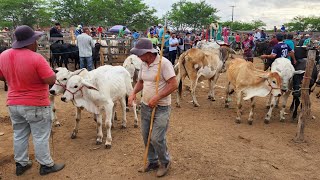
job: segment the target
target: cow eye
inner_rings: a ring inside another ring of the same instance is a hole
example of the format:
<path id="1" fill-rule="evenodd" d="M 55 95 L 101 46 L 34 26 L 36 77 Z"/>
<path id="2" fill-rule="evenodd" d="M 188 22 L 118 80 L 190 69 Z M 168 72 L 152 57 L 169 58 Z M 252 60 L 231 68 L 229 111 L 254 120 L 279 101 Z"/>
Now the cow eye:
<path id="1" fill-rule="evenodd" d="M 66 78 L 62 79 L 65 81 L 68 79 Z"/>
<path id="2" fill-rule="evenodd" d="M 276 84 L 276 81 L 273 80 L 272 82 L 275 84 Z"/>
<path id="3" fill-rule="evenodd" d="M 78 88 L 77 84 L 76 86 L 75 84 L 74 88 Z"/>

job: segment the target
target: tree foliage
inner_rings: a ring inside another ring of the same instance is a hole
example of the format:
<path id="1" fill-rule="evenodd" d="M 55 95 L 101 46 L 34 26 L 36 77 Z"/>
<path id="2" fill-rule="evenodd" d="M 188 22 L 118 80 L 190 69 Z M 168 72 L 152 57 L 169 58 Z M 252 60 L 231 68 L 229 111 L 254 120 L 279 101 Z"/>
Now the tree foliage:
<path id="1" fill-rule="evenodd" d="M 290 31 L 320 31 L 320 17 L 313 16 L 309 17 L 308 17 L 299 16 L 295 17 L 289 22 L 284 25 L 289 28 L 287 29 Z"/>
<path id="2" fill-rule="evenodd" d="M 0 3 L 0 25 L 2 26 L 6 26 L 15 27 L 22 24 L 28 25 L 32 26 L 44 22 L 38 17 L 42 17 L 48 15 L 44 8 L 45 1 L 41 0 L 1 0 Z"/>
<path id="3" fill-rule="evenodd" d="M 259 20 L 256 20 L 248 23 L 247 22 L 235 21 L 234 22 L 228 21 L 222 23 L 222 26 L 227 26 L 231 28 L 231 29 L 235 31 L 237 30 L 241 30 L 245 31 L 252 30 L 259 28 L 261 28 L 266 25 L 263 21 Z"/>
<path id="4" fill-rule="evenodd" d="M 97 25 L 110 26 L 118 24 L 125 25 L 131 28 L 135 28 L 138 30 L 145 30 L 148 26 L 157 24 L 159 20 L 155 15 L 156 10 L 147 6 L 142 0 L 1 0 L 0 3 L 0 26 L 9 26 L 14 27 L 18 25 L 24 24 L 32 26 L 50 26 L 55 21 L 59 21 L 64 26 L 76 25 L 81 23 L 85 25 Z"/>
<path id="5" fill-rule="evenodd" d="M 184 0 L 180 0 L 179 2 L 173 4 L 170 11 L 166 15 L 168 20 L 173 28 L 177 30 L 186 30 L 187 28 L 198 29 L 209 26 L 211 23 L 216 21 L 220 18 L 215 15 L 216 11 L 218 10 L 214 8 L 209 4 L 208 4 L 204 1 L 197 2 L 195 3 Z"/>

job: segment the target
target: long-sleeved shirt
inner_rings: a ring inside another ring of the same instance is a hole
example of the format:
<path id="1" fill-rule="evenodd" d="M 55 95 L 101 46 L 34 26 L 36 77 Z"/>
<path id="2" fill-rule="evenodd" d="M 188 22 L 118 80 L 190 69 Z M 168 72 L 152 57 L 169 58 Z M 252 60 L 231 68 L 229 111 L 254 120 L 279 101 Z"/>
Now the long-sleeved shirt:
<path id="1" fill-rule="evenodd" d="M 79 49 L 79 56 L 82 57 L 91 57 L 92 55 L 92 49 L 94 46 L 94 42 L 92 38 L 92 37 L 85 33 L 80 34 L 82 35 L 77 36 L 77 45 Z"/>

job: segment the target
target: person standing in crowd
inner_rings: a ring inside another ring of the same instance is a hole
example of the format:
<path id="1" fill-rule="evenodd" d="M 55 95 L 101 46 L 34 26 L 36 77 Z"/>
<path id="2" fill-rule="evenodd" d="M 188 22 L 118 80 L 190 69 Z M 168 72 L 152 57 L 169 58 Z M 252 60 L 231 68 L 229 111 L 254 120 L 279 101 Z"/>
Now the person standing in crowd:
<path id="1" fill-rule="evenodd" d="M 159 37 L 159 42 L 161 45 L 162 37 L 164 34 L 164 29 L 162 24 L 158 24 L 159 30 L 159 35 L 158 33 Z"/>
<path id="2" fill-rule="evenodd" d="M 169 58 L 169 45 L 170 35 L 170 31 L 167 31 L 164 37 L 164 42 L 165 40 L 164 45 L 164 49 L 165 47 L 164 54 L 163 56 L 167 58 L 168 60 Z"/>
<path id="3" fill-rule="evenodd" d="M 80 65 L 80 70 L 81 68 L 85 68 L 89 71 L 91 71 L 93 68 L 92 49 L 94 46 L 94 42 L 91 36 L 90 35 L 90 31 L 88 27 L 83 28 L 84 32 L 85 33 L 83 33 L 77 37 L 77 45 L 79 49 Z M 86 67 L 85 65 L 86 62 Z"/>
<path id="4" fill-rule="evenodd" d="M 274 27 L 274 31 L 276 34 L 277 30 L 277 27 L 275 25 Z"/>
<path id="5" fill-rule="evenodd" d="M 266 32 L 265 34 L 264 30 L 261 30 L 261 41 L 265 41 L 267 37 L 266 36 Z"/>
<path id="6" fill-rule="evenodd" d="M 125 34 L 126 26 L 122 26 L 124 27 L 120 28 L 118 35 L 118 38 L 124 38 L 125 36 Z"/>
<path id="7" fill-rule="evenodd" d="M 63 38 L 63 36 L 61 32 L 61 27 L 60 23 L 56 22 L 58 23 L 55 23 L 55 26 L 51 28 L 49 34 L 50 32 L 50 38 L 54 38 L 56 37 Z M 57 43 L 61 42 L 62 44 L 64 43 L 63 40 L 59 40 L 55 42 Z"/>
<path id="8" fill-rule="evenodd" d="M 147 39 L 150 39 L 152 43 L 154 48 L 156 49 L 156 47 L 157 47 L 159 43 L 158 38 L 155 37 L 153 33 L 151 35 L 150 33 L 150 38 Z"/>
<path id="9" fill-rule="evenodd" d="M 271 54 L 269 55 L 262 55 L 261 58 L 275 59 L 278 58 L 282 57 L 284 58 L 288 58 L 289 55 L 292 59 L 291 63 L 294 65 L 295 63 L 296 65 L 296 60 L 295 58 L 293 49 L 291 49 L 288 45 L 283 42 L 283 34 L 280 33 L 276 35 L 277 41 L 278 39 L 278 44 L 274 46 Z"/>
<path id="10" fill-rule="evenodd" d="M 102 26 L 100 26 L 97 28 L 98 36 L 102 34 L 103 30 Z"/>
<path id="11" fill-rule="evenodd" d="M 184 45 L 185 51 L 186 51 L 192 48 L 192 45 L 193 43 L 191 39 L 191 34 L 192 33 L 188 32 L 187 31 L 186 36 L 184 40 Z"/>
<path id="12" fill-rule="evenodd" d="M 286 43 L 293 51 L 295 48 L 295 47 L 293 39 L 293 35 L 292 34 L 288 34 L 286 39 L 284 41 L 285 45 Z M 288 59 L 291 60 L 291 58 L 289 55 Z"/>
<path id="13" fill-rule="evenodd" d="M 181 37 L 179 33 L 177 36 L 177 39 L 179 43 L 177 50 L 178 57 L 183 53 L 184 49 L 184 41 L 182 37 Z"/>
<path id="14" fill-rule="evenodd" d="M 80 35 L 80 33 L 81 35 L 83 31 L 82 30 L 82 25 L 78 25 L 76 29 L 75 34 L 76 37 Z"/>
<path id="15" fill-rule="evenodd" d="M 142 94 L 143 94 L 141 105 L 141 128 L 144 144 L 147 147 L 148 136 L 151 136 L 148 152 L 148 161 L 147 168 L 143 167 L 138 170 L 140 172 L 147 172 L 158 169 L 156 175 L 158 177 L 166 176 L 171 164 L 171 159 L 168 150 L 166 136 L 170 118 L 171 108 L 171 93 L 177 89 L 178 85 L 172 64 L 166 58 L 162 57 L 161 64 L 158 94 L 156 94 L 156 84 L 155 77 L 157 76 L 160 59 L 156 49 L 153 48 L 150 40 L 145 38 L 141 38 L 130 52 L 138 56 L 142 61 L 141 69 L 140 69 L 137 82 L 131 95 L 129 96 L 128 101 L 130 107 L 136 99 L 136 94 L 143 90 Z M 149 135 L 150 121 L 153 108 L 156 108 L 154 118 L 152 134 Z"/>
<path id="16" fill-rule="evenodd" d="M 254 42 L 262 40 L 261 39 L 261 34 L 259 29 L 256 29 L 254 35 L 254 41 L 253 39 Z"/>
<path id="17" fill-rule="evenodd" d="M 302 46 L 310 46 L 311 44 L 311 39 L 309 34 L 306 34 L 305 37 L 304 41 Z"/>
<path id="18" fill-rule="evenodd" d="M 232 34 L 229 36 L 228 35 L 228 40 L 229 44 L 232 49 L 235 49 L 235 38 L 234 33 L 230 33 Z"/>
<path id="19" fill-rule="evenodd" d="M 238 32 L 235 37 L 236 44 L 236 48 L 234 49 L 238 50 L 236 49 L 241 49 L 241 38 Z"/>
<path id="20" fill-rule="evenodd" d="M 134 28 L 133 30 L 133 35 L 132 33 L 133 41 L 133 45 L 135 45 L 138 40 L 140 36 L 140 35 Z"/>
<path id="21" fill-rule="evenodd" d="M 44 57 L 36 53 L 38 45 L 37 40 L 43 33 L 35 31 L 30 27 L 23 25 L 17 27 L 14 33 L 16 40 L 12 43 L 12 48 L 1 53 L 0 58 L 0 80 L 4 80 L 8 83 L 9 89 L 7 96 L 7 104 L 13 129 L 14 158 L 16 162 L 16 175 L 19 176 L 32 167 L 32 162 L 29 158 L 28 148 L 29 146 L 29 136 L 32 135 L 36 160 L 40 163 L 40 176 L 59 171 L 64 168 L 64 164 L 55 164 L 50 154 L 49 140 L 52 124 L 51 108 L 49 98 L 49 86 L 55 83 L 56 77 L 54 73 Z"/>
<path id="22" fill-rule="evenodd" d="M 177 38 L 176 39 L 176 35 L 173 31 L 171 34 L 171 38 L 169 40 L 169 60 L 172 64 L 173 66 L 175 63 L 175 62 L 177 54 L 177 47 L 179 46 L 179 42 Z"/>
<path id="23" fill-rule="evenodd" d="M 280 30 L 282 31 L 280 32 L 285 32 L 286 30 L 284 25 L 282 25 Z"/>
<path id="24" fill-rule="evenodd" d="M 242 48 L 244 51 L 243 58 L 248 61 L 253 62 L 253 56 L 252 49 L 254 46 L 254 45 L 253 41 L 249 39 L 249 34 L 245 34 L 245 39 L 242 43 Z"/>

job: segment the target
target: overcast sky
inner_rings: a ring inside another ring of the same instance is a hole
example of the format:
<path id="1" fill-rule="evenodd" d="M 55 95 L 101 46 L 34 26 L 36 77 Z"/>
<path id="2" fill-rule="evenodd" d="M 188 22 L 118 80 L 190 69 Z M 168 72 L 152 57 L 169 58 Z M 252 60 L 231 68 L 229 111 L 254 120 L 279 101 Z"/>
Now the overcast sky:
<path id="1" fill-rule="evenodd" d="M 267 25 L 267 29 L 273 28 L 274 24 L 278 27 L 287 22 L 294 17 L 300 15 L 307 16 L 314 15 L 318 16 L 320 13 L 320 0 L 206 0 L 206 2 L 216 8 L 218 11 L 217 15 L 221 17 L 221 21 L 231 20 L 232 14 L 232 8 L 229 6 L 235 5 L 234 12 L 234 21 L 245 21 L 260 20 L 264 21 Z M 177 2 L 180 0 L 142 0 L 149 6 L 153 7 L 157 10 L 157 14 L 160 18 L 164 14 L 171 9 L 171 5 L 175 2 Z M 201 0 L 188 0 L 194 2 L 198 2 Z"/>

